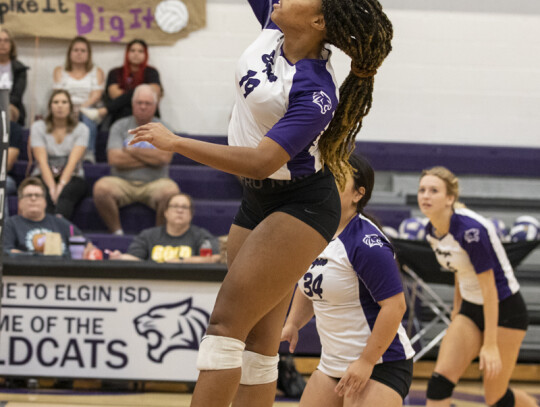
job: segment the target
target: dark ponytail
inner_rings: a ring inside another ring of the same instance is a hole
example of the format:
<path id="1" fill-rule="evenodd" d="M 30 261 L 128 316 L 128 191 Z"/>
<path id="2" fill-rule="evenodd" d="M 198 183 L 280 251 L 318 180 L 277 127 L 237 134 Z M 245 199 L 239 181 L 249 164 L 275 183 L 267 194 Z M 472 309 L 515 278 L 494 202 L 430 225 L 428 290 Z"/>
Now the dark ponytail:
<path id="1" fill-rule="evenodd" d="M 354 189 L 357 190 L 364 186 L 365 192 L 361 200 L 357 203 L 356 212 L 361 214 L 370 220 L 381 229 L 379 221 L 373 216 L 364 212 L 364 209 L 370 200 L 373 191 L 375 180 L 374 171 L 369 162 L 365 157 L 357 154 L 351 154 L 348 160 L 349 165 L 352 167 L 352 175 L 354 183 Z"/>

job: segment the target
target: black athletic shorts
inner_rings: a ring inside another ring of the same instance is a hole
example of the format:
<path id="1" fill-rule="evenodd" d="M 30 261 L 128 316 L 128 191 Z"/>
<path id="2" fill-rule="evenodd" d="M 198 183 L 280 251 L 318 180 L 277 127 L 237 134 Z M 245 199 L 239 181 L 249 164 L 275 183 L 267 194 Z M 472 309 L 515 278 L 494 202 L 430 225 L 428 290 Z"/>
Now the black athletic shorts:
<path id="1" fill-rule="evenodd" d="M 515 329 L 523 330 L 527 330 L 529 322 L 528 314 L 524 300 L 519 291 L 518 292 L 499 302 L 499 313 L 498 326 Z M 462 300 L 461 308 L 459 313 L 466 316 L 473 321 L 480 331 L 484 331 L 484 320 L 483 305 L 478 305 Z"/>
<path id="2" fill-rule="evenodd" d="M 385 362 L 375 365 L 372 374 L 370 378 L 383 384 L 393 389 L 404 399 L 408 395 L 413 376 L 413 359 L 388 362 Z"/>
<path id="3" fill-rule="evenodd" d="M 375 365 L 371 375 L 369 379 L 377 381 L 396 391 L 401 397 L 403 400 L 408 395 L 413 377 L 413 359 L 411 359 L 387 362 L 380 363 Z M 331 377 L 339 383 L 340 378 Z"/>
<path id="4" fill-rule="evenodd" d="M 341 213 L 341 205 L 339 195 L 333 174 L 326 169 L 310 175 L 289 180 L 277 180 L 271 179 L 257 180 L 241 177 L 241 182 L 243 186 L 243 197 L 241 205 L 234 219 L 234 224 L 252 230 L 269 215 L 275 212 L 284 212 L 302 221 L 317 230 L 328 242 L 332 240 L 339 224 Z"/>

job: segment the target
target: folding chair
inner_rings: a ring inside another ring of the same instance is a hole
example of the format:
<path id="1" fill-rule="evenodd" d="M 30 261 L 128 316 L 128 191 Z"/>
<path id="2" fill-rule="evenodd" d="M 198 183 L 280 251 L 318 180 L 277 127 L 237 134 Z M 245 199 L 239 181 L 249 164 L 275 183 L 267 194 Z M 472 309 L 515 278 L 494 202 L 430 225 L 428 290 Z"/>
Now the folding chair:
<path id="1" fill-rule="evenodd" d="M 444 336 L 451 321 L 450 320 L 451 309 L 430 286 L 423 281 L 413 270 L 406 265 L 402 265 L 402 270 L 405 275 L 403 281 L 408 309 L 409 310 L 407 328 L 407 333 L 413 346 L 419 341 L 421 348 L 416 353 L 413 359 L 415 362 L 421 358 L 441 341 Z M 427 306 L 433 312 L 434 316 L 428 323 L 423 322 L 416 312 L 418 301 Z M 434 331 L 436 335 L 426 343 L 424 338 Z M 439 327 L 441 322 L 444 324 L 444 328 Z M 411 337 L 414 328 L 417 332 Z"/>

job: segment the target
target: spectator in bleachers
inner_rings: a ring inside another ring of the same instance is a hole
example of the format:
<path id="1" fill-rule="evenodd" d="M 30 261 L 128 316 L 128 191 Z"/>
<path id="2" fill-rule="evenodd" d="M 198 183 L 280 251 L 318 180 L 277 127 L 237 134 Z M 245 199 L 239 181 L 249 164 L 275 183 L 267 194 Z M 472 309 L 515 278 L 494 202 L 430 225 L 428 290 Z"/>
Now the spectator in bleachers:
<path id="1" fill-rule="evenodd" d="M 54 81 L 54 89 L 62 89 L 69 92 L 74 108 L 74 113 L 83 123 L 87 125 L 90 131 L 89 142 L 85 156 L 85 160 L 95 162 L 95 148 L 97 136 L 97 124 L 92 120 L 80 112 L 80 108 L 89 107 L 94 107 L 102 98 L 104 86 L 104 73 L 99 67 L 95 66 L 92 60 L 92 52 L 91 45 L 86 38 L 78 36 L 73 39 L 69 45 L 64 66 L 57 66 L 54 71 L 53 77 Z"/>
<path id="2" fill-rule="evenodd" d="M 156 211 L 156 225 L 164 225 L 164 212 L 168 201 L 171 196 L 179 193 L 178 185 L 168 177 L 168 166 L 172 158 L 172 153 L 160 150 L 148 143 L 139 143 L 132 146 L 127 146 L 132 137 L 127 130 L 152 122 L 161 122 L 155 115 L 158 101 L 158 96 L 150 85 L 144 84 L 138 86 L 133 95 L 133 115 L 119 120 L 111 127 L 107 147 L 108 161 L 111 167 L 111 175 L 99 179 L 94 186 L 94 203 L 110 232 L 117 234 L 123 234 L 119 213 L 119 208 L 135 202 L 143 203 Z"/>
<path id="3" fill-rule="evenodd" d="M 47 202 L 46 201 L 46 190 L 45 186 L 39 178 L 33 177 L 29 177 L 22 181 L 18 189 L 18 214 L 10 217 L 6 219 L 3 240 L 5 253 L 17 253 L 42 254 L 44 251 L 46 236 L 47 233 L 58 233 L 61 237 L 62 254 L 69 257 L 69 237 L 72 235 L 82 236 L 82 232 L 70 222 L 64 218 L 51 215 L 46 213 Z"/>
<path id="4" fill-rule="evenodd" d="M 24 106 L 22 102 L 27 83 L 27 71 L 29 68 L 17 60 L 17 49 L 12 35 L 6 28 L 0 28 L 0 78 L 6 73 L 11 83 L 9 103 L 10 120 L 24 126 L 26 114 Z"/>
<path id="5" fill-rule="evenodd" d="M 48 102 L 48 113 L 45 119 L 34 122 L 30 132 L 30 142 L 33 154 L 37 163 L 31 175 L 40 177 L 46 186 L 47 212 L 59 214 L 70 220 L 75 207 L 87 193 L 87 184 L 84 177 L 84 171 L 82 165 L 82 159 L 85 153 L 89 137 L 89 129 L 84 123 L 76 121 L 72 116 L 73 106 L 68 92 L 64 90 L 54 90 Z"/>
<path id="6" fill-rule="evenodd" d="M 21 124 L 24 125 L 25 111 L 22 102 L 23 93 L 26 87 L 27 77 L 27 67 L 17 60 L 17 50 L 12 34 L 7 30 L 3 28 L 0 31 L 0 79 L 6 74 L 11 85 L 9 101 L 10 126 L 9 133 L 9 144 L 6 167 L 7 172 L 11 171 L 18 157 L 20 152 L 24 147 Z M 15 181 L 11 176 L 7 175 L 6 180 L 6 195 L 15 195 L 17 187 Z M 8 213 L 7 196 L 5 199 L 5 207 L 6 213 Z"/>
<path id="7" fill-rule="evenodd" d="M 186 194 L 180 193 L 170 197 L 164 214 L 166 221 L 165 225 L 147 229 L 136 236 L 125 254 L 117 250 L 109 254 L 109 258 L 113 260 L 152 260 L 156 262 L 179 263 L 217 263 L 220 259 L 218 239 L 205 229 L 191 224 L 194 210 L 192 197 Z M 206 254 L 200 250 L 211 249 L 211 253 Z"/>
<path id="8" fill-rule="evenodd" d="M 108 74 L 106 84 L 105 106 L 97 109 L 82 108 L 83 113 L 95 121 L 101 121 L 104 117 L 108 115 L 108 123 L 111 124 L 119 119 L 132 115 L 132 106 L 131 101 L 136 87 L 141 84 L 148 84 L 152 87 L 159 99 L 162 95 L 163 91 L 160 80 L 159 73 L 154 67 L 148 65 L 148 47 L 145 41 L 141 39 L 135 39 L 127 44 L 125 54 L 123 66 L 112 69 Z M 157 115 L 159 118 L 159 111 Z"/>
<path id="9" fill-rule="evenodd" d="M 19 155 L 20 151 L 23 147 L 22 134 L 22 129 L 25 119 L 25 110 L 22 102 L 23 96 L 27 83 L 27 67 L 17 60 L 17 49 L 12 35 L 7 29 L 3 28 L 0 31 L 0 79 L 6 74 L 11 85 L 9 99 L 9 104 L 10 125 L 9 134 L 10 134 L 7 165 L 7 172 L 11 170 Z M 16 193 L 16 184 L 13 178 L 8 175 L 6 179 L 6 195 L 12 195 Z M 5 209 L 8 210 L 6 198 L 6 204 Z"/>

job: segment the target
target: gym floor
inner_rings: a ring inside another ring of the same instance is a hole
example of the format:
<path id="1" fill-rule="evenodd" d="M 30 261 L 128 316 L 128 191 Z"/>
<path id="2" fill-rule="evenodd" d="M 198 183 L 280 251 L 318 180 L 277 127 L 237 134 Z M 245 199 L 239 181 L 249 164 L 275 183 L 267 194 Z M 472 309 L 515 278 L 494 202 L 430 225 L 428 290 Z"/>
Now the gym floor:
<path id="1" fill-rule="evenodd" d="M 171 385 L 169 391 L 164 383 L 154 389 L 147 388 L 143 391 L 112 391 L 75 389 L 77 390 L 41 389 L 15 389 L 0 388 L 0 407 L 67 407 L 99 406 L 118 407 L 123 406 L 135 407 L 139 406 L 150 407 L 188 407 L 191 399 L 191 394 L 188 386 L 177 385 Z M 453 406 L 462 407 L 485 406 L 482 394 L 481 382 L 476 380 L 467 380 L 459 383 L 455 390 L 453 400 Z M 415 379 L 411 388 L 411 392 L 405 401 L 404 406 L 425 406 L 425 397 L 426 379 Z M 512 383 L 513 387 L 522 388 L 537 398 L 540 404 L 540 383 Z M 289 407 L 298 406 L 297 400 L 288 399 L 277 394 L 275 407 Z"/>

